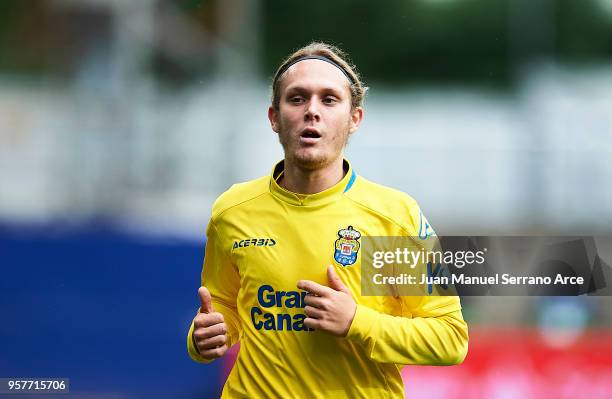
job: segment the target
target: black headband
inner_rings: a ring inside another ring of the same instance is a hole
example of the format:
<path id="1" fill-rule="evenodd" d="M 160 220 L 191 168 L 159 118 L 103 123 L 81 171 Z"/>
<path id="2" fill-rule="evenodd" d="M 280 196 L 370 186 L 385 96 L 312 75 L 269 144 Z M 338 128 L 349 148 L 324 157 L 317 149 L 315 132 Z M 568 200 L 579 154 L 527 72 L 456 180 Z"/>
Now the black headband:
<path id="1" fill-rule="evenodd" d="M 276 76 L 274 83 L 286 72 L 288 68 L 297 63 L 304 60 L 315 59 L 319 60 L 324 61 L 338 68 L 346 77 L 352 85 L 356 83 L 353 78 L 349 75 L 346 70 L 332 60 L 324 56 L 318 55 L 309 55 L 300 57 L 285 65 L 279 70 Z"/>

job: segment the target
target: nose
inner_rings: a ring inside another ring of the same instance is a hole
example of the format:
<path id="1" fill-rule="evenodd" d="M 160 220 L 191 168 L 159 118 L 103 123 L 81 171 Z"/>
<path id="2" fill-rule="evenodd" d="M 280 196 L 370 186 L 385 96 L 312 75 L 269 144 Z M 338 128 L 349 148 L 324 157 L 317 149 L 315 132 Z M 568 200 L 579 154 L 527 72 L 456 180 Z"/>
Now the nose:
<path id="1" fill-rule="evenodd" d="M 316 122 L 320 121 L 320 113 L 318 107 L 317 101 L 314 101 L 314 99 L 311 99 L 308 104 L 306 108 L 304 116 L 304 120 L 307 122 L 312 121 Z"/>

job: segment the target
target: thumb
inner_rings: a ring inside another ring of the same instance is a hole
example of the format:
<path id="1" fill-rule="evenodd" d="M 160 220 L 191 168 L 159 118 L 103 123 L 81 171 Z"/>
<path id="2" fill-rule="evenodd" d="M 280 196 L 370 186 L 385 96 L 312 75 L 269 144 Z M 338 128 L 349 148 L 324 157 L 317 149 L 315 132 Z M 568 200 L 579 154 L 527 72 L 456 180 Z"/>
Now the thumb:
<path id="1" fill-rule="evenodd" d="M 350 295 L 350 291 L 349 291 L 335 271 L 334 266 L 330 265 L 327 268 L 327 273 L 329 284 L 330 287 L 337 291 L 341 291 L 346 293 Z"/>
<path id="2" fill-rule="evenodd" d="M 200 309 L 200 313 L 213 313 L 214 311 L 211 295 L 209 291 L 206 287 L 202 286 L 198 289 L 198 295 L 200 299 L 201 305 Z"/>

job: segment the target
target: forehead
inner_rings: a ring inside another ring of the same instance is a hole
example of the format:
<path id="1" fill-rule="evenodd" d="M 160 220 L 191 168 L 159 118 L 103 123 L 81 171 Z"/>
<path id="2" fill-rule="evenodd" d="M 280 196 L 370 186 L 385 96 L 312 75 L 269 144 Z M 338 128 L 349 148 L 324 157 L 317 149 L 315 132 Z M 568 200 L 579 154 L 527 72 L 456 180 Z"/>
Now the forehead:
<path id="1" fill-rule="evenodd" d="M 350 95 L 349 81 L 340 69 L 325 61 L 314 59 L 300 61 L 288 68 L 281 78 L 280 87 L 281 93 L 299 87 L 314 90 L 329 89 L 333 89 L 339 92 L 345 91 Z"/>

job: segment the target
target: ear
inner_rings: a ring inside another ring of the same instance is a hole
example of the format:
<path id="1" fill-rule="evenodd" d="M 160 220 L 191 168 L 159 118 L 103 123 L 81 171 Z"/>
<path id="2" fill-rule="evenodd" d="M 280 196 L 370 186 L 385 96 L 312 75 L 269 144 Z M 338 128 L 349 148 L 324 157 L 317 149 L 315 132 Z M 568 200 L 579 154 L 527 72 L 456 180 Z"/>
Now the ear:
<path id="1" fill-rule="evenodd" d="M 268 110 L 268 116 L 271 126 L 272 130 L 277 133 L 279 132 L 278 119 L 278 114 L 277 110 L 275 110 L 273 106 L 270 106 Z"/>
<path id="2" fill-rule="evenodd" d="M 351 134 L 357 130 L 364 116 L 364 111 L 362 107 L 355 107 L 355 109 L 351 111 L 351 115 L 350 124 L 349 134 Z"/>

